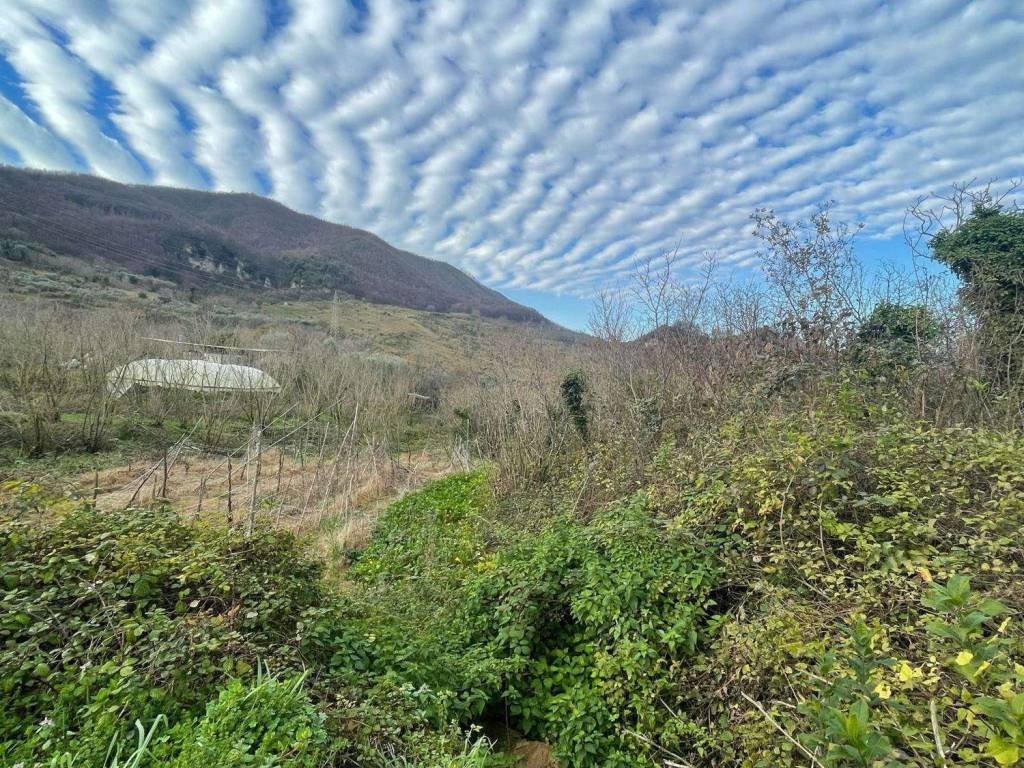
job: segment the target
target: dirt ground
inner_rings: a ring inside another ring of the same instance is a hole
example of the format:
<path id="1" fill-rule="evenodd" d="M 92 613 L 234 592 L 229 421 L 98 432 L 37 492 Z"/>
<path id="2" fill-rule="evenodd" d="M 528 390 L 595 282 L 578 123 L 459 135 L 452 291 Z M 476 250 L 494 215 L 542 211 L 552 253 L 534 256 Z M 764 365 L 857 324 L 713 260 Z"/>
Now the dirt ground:
<path id="1" fill-rule="evenodd" d="M 322 554 L 363 546 L 369 538 L 377 515 L 391 500 L 434 479 L 457 470 L 448 457 L 424 450 L 402 453 L 399 457 L 384 456 L 367 451 L 301 456 L 271 448 L 257 456 L 234 456 L 229 460 L 222 456 L 185 450 L 167 455 L 165 469 L 163 456 L 139 458 L 127 464 L 79 476 L 75 481 L 81 495 L 94 497 L 97 508 L 108 509 L 165 500 L 183 514 L 245 525 L 251 513 L 309 539 Z"/>

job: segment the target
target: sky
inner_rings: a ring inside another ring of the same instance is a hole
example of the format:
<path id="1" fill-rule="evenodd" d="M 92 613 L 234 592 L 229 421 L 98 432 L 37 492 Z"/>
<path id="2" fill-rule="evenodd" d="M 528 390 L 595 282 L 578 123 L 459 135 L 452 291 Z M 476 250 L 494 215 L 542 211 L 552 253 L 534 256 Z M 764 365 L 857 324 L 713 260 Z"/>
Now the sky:
<path id="1" fill-rule="evenodd" d="M 789 218 L 804 216 L 820 201 L 835 200 L 836 217 L 864 223 L 865 257 L 899 252 L 904 210 L 916 197 L 960 180 L 1024 175 L 1024 3 L 1017 0 L 822 0 L 816 3 L 781 0 L 498 0 L 195 0 L 4 0 L 0 5 L 0 163 L 91 173 L 122 181 L 261 193 L 303 212 L 372 231 L 397 246 L 450 263 L 564 324 L 581 328 L 593 293 L 626 280 L 638 260 L 677 248 L 682 269 L 695 269 L 709 251 L 729 270 L 757 272 L 749 215 L 764 205 Z"/>

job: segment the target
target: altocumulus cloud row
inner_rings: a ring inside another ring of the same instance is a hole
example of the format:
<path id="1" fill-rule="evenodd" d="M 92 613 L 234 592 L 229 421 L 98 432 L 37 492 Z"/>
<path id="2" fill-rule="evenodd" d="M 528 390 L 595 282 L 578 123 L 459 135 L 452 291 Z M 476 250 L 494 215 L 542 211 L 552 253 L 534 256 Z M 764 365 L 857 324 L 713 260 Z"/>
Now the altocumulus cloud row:
<path id="1" fill-rule="evenodd" d="M 5 0 L 0 9 L 0 155 L 26 166 L 88 171 L 120 180 L 264 193 L 304 212 L 371 230 L 402 247 L 450 261 L 492 285 L 584 293 L 621 278 L 638 258 L 679 246 L 682 258 L 696 262 L 709 249 L 740 268 L 754 260 L 748 215 L 763 204 L 790 215 L 804 214 L 819 200 L 836 199 L 840 215 L 866 222 L 868 234 L 884 237 L 898 232 L 906 204 L 916 195 L 963 178 L 1012 175 L 1024 166 L 1024 2 L 935 0 L 796 2 L 780 0 L 633 2 L 626 0 L 433 0 L 425 3 L 377 0 L 351 5 L 331 0 L 196 0 Z"/>

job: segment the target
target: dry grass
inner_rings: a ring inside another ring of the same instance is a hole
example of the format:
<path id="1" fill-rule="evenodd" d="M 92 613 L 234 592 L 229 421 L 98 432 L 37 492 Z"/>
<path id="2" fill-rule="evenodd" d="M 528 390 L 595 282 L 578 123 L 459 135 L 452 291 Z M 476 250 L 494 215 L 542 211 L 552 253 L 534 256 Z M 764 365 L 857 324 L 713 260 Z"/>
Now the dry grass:
<path id="1" fill-rule="evenodd" d="M 449 458 L 436 450 L 418 450 L 392 457 L 365 450 L 349 456 L 299 456 L 272 448 L 262 454 L 255 506 L 259 517 L 307 539 L 314 550 L 325 556 L 366 546 L 379 513 L 395 498 L 456 469 Z M 218 522 L 229 519 L 228 466 L 225 457 L 218 455 L 186 451 L 168 457 L 166 479 L 161 456 L 151 456 L 75 478 L 74 489 L 79 495 L 94 498 L 97 508 L 108 510 L 135 504 L 166 502 L 182 514 Z M 247 519 L 252 505 L 256 460 L 232 460 L 230 518 L 236 525 Z"/>

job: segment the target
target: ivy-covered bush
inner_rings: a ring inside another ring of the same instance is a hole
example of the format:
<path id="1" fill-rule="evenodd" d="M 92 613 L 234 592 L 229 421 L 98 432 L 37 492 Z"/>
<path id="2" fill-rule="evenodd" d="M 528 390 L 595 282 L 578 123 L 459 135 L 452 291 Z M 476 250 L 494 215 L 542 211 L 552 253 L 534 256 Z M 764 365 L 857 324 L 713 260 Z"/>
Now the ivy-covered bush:
<path id="1" fill-rule="evenodd" d="M 950 268 L 961 281 L 960 295 L 966 307 L 974 313 L 978 322 L 978 337 L 989 377 L 997 383 L 1017 387 L 1021 386 L 1024 365 L 1018 348 L 1024 314 L 1024 212 L 1016 209 L 1005 210 L 987 194 L 977 200 L 970 215 L 956 227 L 939 231 L 931 241 L 932 256 Z"/>

